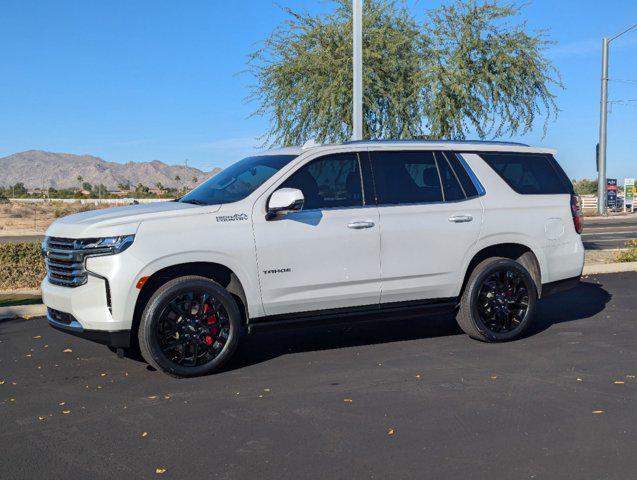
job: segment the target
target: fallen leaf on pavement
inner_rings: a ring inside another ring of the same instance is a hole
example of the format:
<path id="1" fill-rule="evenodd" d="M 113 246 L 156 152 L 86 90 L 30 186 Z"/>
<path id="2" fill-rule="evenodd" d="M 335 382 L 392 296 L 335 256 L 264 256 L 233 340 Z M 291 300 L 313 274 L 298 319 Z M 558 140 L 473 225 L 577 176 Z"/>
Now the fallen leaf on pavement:
<path id="1" fill-rule="evenodd" d="M 166 472 L 166 468 L 158 467 L 160 468 L 156 468 L 155 472 L 157 473 L 155 474 L 164 474 Z"/>
<path id="2" fill-rule="evenodd" d="M 157 397 L 156 395 L 155 395 L 154 396 L 150 396 L 147 398 L 153 400 L 158 398 Z"/>
<path id="3" fill-rule="evenodd" d="M 61 412 L 66 415 L 67 414 L 71 413 L 71 411 L 69 410 L 65 410 Z"/>
<path id="4" fill-rule="evenodd" d="M 388 435 L 391 436 L 395 435 L 395 430 L 392 428 L 391 427 L 388 431 Z"/>
<path id="5" fill-rule="evenodd" d="M 142 437 L 146 437 L 148 436 L 148 432 L 143 432 L 142 435 Z"/>
<path id="6" fill-rule="evenodd" d="M 68 348 L 64 350 L 63 349 L 63 353 L 71 353 L 73 352 L 72 349 Z"/>
<path id="7" fill-rule="evenodd" d="M 598 415 L 596 414 L 601 414 L 605 413 L 604 410 L 595 410 L 591 413 Z"/>
<path id="8" fill-rule="evenodd" d="M 34 336 L 33 339 L 40 339 L 42 338 L 41 335 L 36 335 L 38 336 Z"/>
<path id="9" fill-rule="evenodd" d="M 614 381 L 614 384 L 618 385 L 622 385 L 625 384 L 625 381 Z"/>
<path id="10" fill-rule="evenodd" d="M 345 398 L 343 401 L 346 403 L 353 403 L 353 400 L 349 398 Z"/>
<path id="11" fill-rule="evenodd" d="M 6 382 L 4 380 L 2 381 L 0 381 L 0 385 L 2 385 Z"/>

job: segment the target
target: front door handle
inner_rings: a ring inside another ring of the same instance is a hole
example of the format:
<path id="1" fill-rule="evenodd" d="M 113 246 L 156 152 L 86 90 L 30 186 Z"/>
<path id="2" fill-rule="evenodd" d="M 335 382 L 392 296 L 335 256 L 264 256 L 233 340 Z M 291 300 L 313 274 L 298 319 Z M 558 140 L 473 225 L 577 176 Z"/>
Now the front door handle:
<path id="1" fill-rule="evenodd" d="M 375 223 L 371 221 L 356 221 L 349 224 L 348 223 L 348 228 L 358 230 L 372 228 L 375 226 Z"/>
<path id="2" fill-rule="evenodd" d="M 455 223 L 467 223 L 473 221 L 473 216 L 469 215 L 454 215 L 449 218 L 449 221 Z"/>

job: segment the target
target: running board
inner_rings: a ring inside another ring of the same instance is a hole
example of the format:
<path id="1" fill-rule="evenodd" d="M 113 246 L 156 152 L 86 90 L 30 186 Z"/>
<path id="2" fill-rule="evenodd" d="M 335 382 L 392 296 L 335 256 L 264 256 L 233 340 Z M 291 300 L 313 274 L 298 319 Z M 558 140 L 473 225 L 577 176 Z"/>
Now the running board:
<path id="1" fill-rule="evenodd" d="M 452 298 L 432 301 L 399 302 L 390 304 L 333 309 L 314 312 L 307 312 L 269 316 L 251 319 L 248 325 L 248 333 L 283 329 L 316 326 L 374 322 L 385 320 L 402 319 L 418 317 L 425 317 L 440 314 L 450 313 L 458 307 L 458 299 Z"/>

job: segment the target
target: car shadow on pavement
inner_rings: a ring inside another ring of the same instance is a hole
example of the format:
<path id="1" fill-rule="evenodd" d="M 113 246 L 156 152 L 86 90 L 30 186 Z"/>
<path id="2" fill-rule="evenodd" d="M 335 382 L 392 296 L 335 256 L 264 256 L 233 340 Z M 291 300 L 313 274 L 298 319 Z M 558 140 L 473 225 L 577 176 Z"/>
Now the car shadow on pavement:
<path id="1" fill-rule="evenodd" d="M 612 295 L 604 289 L 602 285 L 597 283 L 582 281 L 577 288 L 551 296 L 539 302 L 535 321 L 528 331 L 526 336 L 532 336 L 545 330 L 556 324 L 586 319 L 591 317 L 603 311 L 607 303 L 612 299 Z"/>
<path id="2" fill-rule="evenodd" d="M 393 319 L 379 321 L 333 326 L 317 326 L 248 335 L 244 338 L 236 354 L 224 370 L 232 370 L 264 362 L 283 355 L 313 351 L 317 351 L 360 346 L 439 337 L 462 334 L 452 314 L 423 318 Z M 583 282 L 573 290 L 556 294 L 539 302 L 536 320 L 526 336 L 532 336 L 548 329 L 555 324 L 580 320 L 592 317 L 603 310 L 612 297 L 601 285 L 590 282 Z"/>

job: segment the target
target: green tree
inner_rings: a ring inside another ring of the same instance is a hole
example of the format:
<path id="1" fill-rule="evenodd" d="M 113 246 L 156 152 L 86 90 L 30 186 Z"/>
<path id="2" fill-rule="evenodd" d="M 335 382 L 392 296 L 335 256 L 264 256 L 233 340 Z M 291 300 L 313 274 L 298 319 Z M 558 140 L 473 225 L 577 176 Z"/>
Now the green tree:
<path id="1" fill-rule="evenodd" d="M 85 191 L 91 192 L 93 188 L 93 187 L 89 182 L 86 182 L 82 183 L 81 189 Z"/>
<path id="2" fill-rule="evenodd" d="M 574 189 L 578 195 L 596 195 L 597 191 L 598 185 L 596 180 L 584 179 L 579 180 L 574 180 L 572 181 Z"/>
<path id="3" fill-rule="evenodd" d="M 543 54 L 549 43 L 545 33 L 528 31 L 523 21 L 515 23 L 521 8 L 513 4 L 483 3 L 473 0 L 456 0 L 429 12 L 423 24 L 419 24 L 403 4 L 393 0 L 366 0 L 363 23 L 364 89 L 364 134 L 366 138 L 414 138 L 427 137 L 461 139 L 474 132 L 481 138 L 525 133 L 532 127 L 537 117 L 544 116 L 544 128 L 558 111 L 551 88 L 561 86 L 558 73 Z M 249 56 L 248 66 L 256 81 L 247 99 L 259 103 L 254 115 L 264 115 L 270 117 L 270 128 L 265 137 L 266 144 L 300 144 L 311 138 L 324 142 L 344 141 L 351 137 L 352 71 L 352 16 L 350 0 L 334 0 L 335 8 L 331 14 L 315 15 L 283 8 L 289 17 L 266 39 L 262 48 Z"/>
<path id="4" fill-rule="evenodd" d="M 22 197 L 27 196 L 28 192 L 28 190 L 22 182 L 18 182 L 10 188 L 12 195 L 14 194 L 16 198 L 17 197 Z"/>

